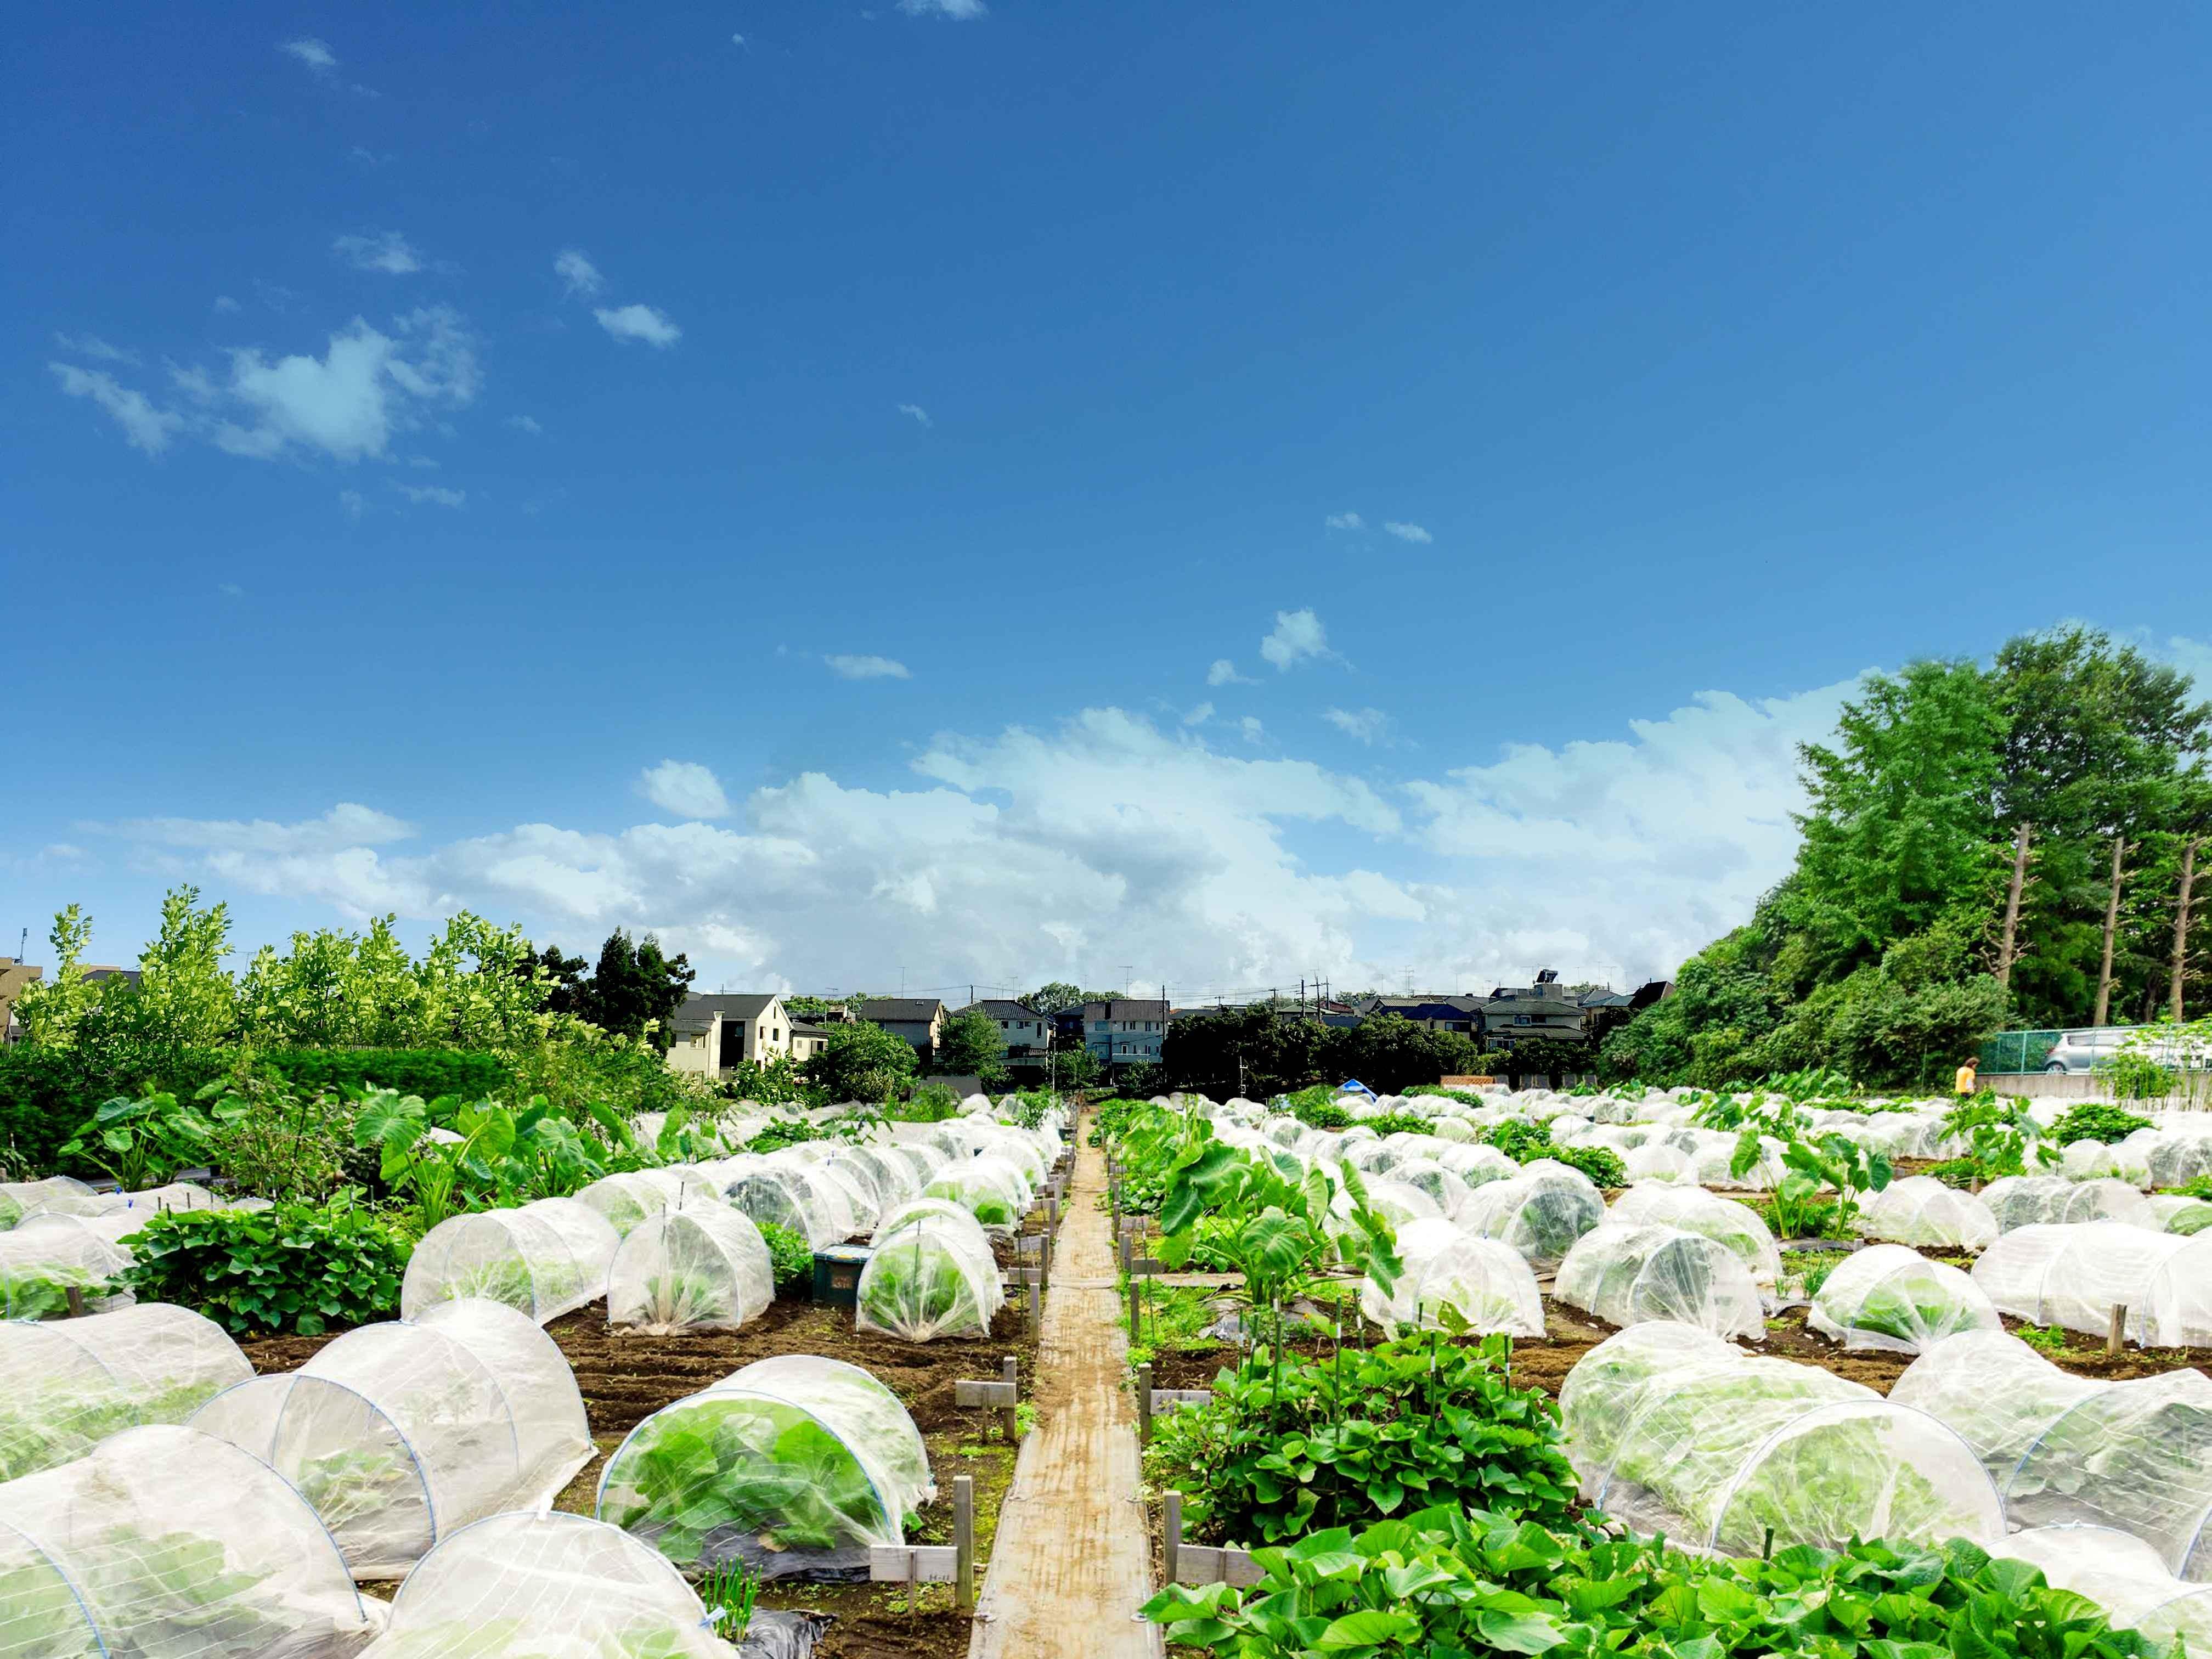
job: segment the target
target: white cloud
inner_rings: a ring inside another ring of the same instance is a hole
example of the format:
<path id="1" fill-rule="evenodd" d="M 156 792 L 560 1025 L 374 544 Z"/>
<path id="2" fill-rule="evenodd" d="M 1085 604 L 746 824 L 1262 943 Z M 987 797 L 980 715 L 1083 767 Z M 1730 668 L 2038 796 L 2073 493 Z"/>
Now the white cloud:
<path id="1" fill-rule="evenodd" d="M 1355 512 L 1347 512 L 1343 514 L 1328 515 L 1324 520 L 1325 527 L 1334 530 L 1359 531 L 1366 528 L 1360 514 Z"/>
<path id="2" fill-rule="evenodd" d="M 1215 705 L 1210 702 L 1202 702 L 1182 715 L 1181 723 L 1184 727 L 1203 725 L 1212 717 L 1215 712 Z"/>
<path id="3" fill-rule="evenodd" d="M 903 663 L 878 655 L 830 654 L 822 659 L 839 677 L 854 680 L 880 678 L 909 679 L 911 672 Z"/>
<path id="4" fill-rule="evenodd" d="M 920 406 L 910 403 L 903 403 L 896 405 L 897 411 L 911 417 L 925 428 L 932 427 L 933 423 L 926 410 Z"/>
<path id="5" fill-rule="evenodd" d="M 389 231 L 372 234 L 341 235 L 334 240 L 332 251 L 358 270 L 392 275 L 417 274 L 424 268 L 421 255 L 399 232 Z"/>
<path id="6" fill-rule="evenodd" d="M 1248 742 L 1258 742 L 1264 734 L 1264 726 L 1258 718 L 1248 715 L 1241 718 L 1238 723 L 1239 731 Z"/>
<path id="7" fill-rule="evenodd" d="M 228 295 L 220 295 L 214 300 L 212 307 L 217 313 L 235 313 L 241 309 L 238 301 Z"/>
<path id="8" fill-rule="evenodd" d="M 1214 660 L 1209 668 L 1206 682 L 1210 688 L 1231 684 L 1258 684 L 1255 680 L 1239 674 L 1232 659 L 1224 658 Z"/>
<path id="9" fill-rule="evenodd" d="M 475 398 L 480 381 L 473 341 L 456 314 L 443 307 L 417 310 L 395 320 L 393 334 L 387 336 L 358 318 L 346 331 L 331 335 L 324 358 L 294 354 L 271 362 L 255 348 L 233 351 L 229 382 L 220 392 L 239 407 L 240 418 L 218 420 L 210 434 L 217 446 L 239 455 L 267 459 L 298 447 L 322 453 L 343 462 L 384 456 L 393 432 L 415 428 L 432 405 L 464 406 Z"/>
<path id="10" fill-rule="evenodd" d="M 414 486 L 395 483 L 393 487 L 410 501 L 419 505 L 436 505 L 452 508 L 462 508 L 466 503 L 466 492 L 462 489 L 434 486 Z"/>
<path id="11" fill-rule="evenodd" d="M 732 807 L 714 772 L 703 764 L 667 759 L 641 775 L 640 787 L 647 798 L 662 809 L 688 819 L 711 819 L 728 816 Z"/>
<path id="12" fill-rule="evenodd" d="M 204 851 L 250 853 L 280 855 L 334 851 L 353 847 L 384 845 L 411 838 L 417 833 L 410 823 L 380 811 L 353 803 L 340 803 L 319 817 L 287 824 L 269 820 L 199 820 L 168 817 L 131 819 L 117 826 L 118 831 L 131 840 L 153 845 Z"/>
<path id="13" fill-rule="evenodd" d="M 236 599 L 244 598 L 245 590 L 240 585 L 227 581 L 218 585 L 218 591 L 227 598 Z"/>
<path id="14" fill-rule="evenodd" d="M 527 415 L 516 415 L 507 417 L 505 424 L 513 428 L 531 435 L 541 435 L 544 430 L 542 424 L 534 418 Z"/>
<path id="15" fill-rule="evenodd" d="M 338 499 L 342 507 L 350 518 L 357 520 L 362 516 L 366 506 L 365 497 L 358 491 L 352 489 L 346 489 L 339 491 Z"/>
<path id="16" fill-rule="evenodd" d="M 330 46 L 319 39 L 308 37 L 282 43 L 277 49 L 294 57 L 313 70 L 326 71 L 334 69 L 339 61 Z"/>
<path id="17" fill-rule="evenodd" d="M 899 10 L 913 15 L 932 15 L 955 21 L 973 21 L 981 19 L 988 14 L 984 0 L 899 0 Z"/>
<path id="18" fill-rule="evenodd" d="M 590 298 L 601 292 L 605 285 L 603 277 L 589 258 L 580 250 L 572 247 L 560 252 L 554 262 L 554 270 L 563 281 L 568 295 L 572 297 Z"/>
<path id="19" fill-rule="evenodd" d="M 1260 653 L 1263 659 L 1283 672 L 1300 661 L 1329 655 L 1325 629 L 1315 611 L 1309 608 L 1293 611 L 1277 611 L 1274 629 L 1261 641 Z"/>
<path id="20" fill-rule="evenodd" d="M 67 396 L 90 399 L 112 416 L 122 428 L 127 442 L 150 456 L 161 453 L 186 423 L 184 417 L 173 411 L 157 408 L 140 392 L 120 386 L 113 377 L 102 371 L 88 371 L 69 364 L 51 362 L 48 366 Z"/>
<path id="21" fill-rule="evenodd" d="M 634 303 L 614 308 L 596 308 L 594 313 L 605 331 L 619 341 L 638 340 L 662 349 L 672 345 L 681 337 L 682 330 L 660 312 L 647 305 Z"/>
<path id="22" fill-rule="evenodd" d="M 1419 544 L 1426 544 L 1433 542 L 1433 536 L 1426 528 L 1416 523 L 1400 521 L 1386 521 L 1383 527 L 1388 533 L 1403 541 Z"/>
<path id="23" fill-rule="evenodd" d="M 747 45 L 746 39 L 742 33 L 733 33 L 731 38 L 732 44 L 740 47 L 744 47 Z"/>
<path id="24" fill-rule="evenodd" d="M 129 366 L 138 366 L 141 360 L 136 353 L 113 345 L 95 336 L 74 337 L 57 331 L 53 337 L 57 348 L 73 356 Z"/>
<path id="25" fill-rule="evenodd" d="M 1364 744 L 1372 745 L 1385 736 L 1390 724 L 1389 718 L 1384 712 L 1370 707 L 1353 711 L 1331 707 L 1324 710 L 1323 719 L 1340 731 Z"/>

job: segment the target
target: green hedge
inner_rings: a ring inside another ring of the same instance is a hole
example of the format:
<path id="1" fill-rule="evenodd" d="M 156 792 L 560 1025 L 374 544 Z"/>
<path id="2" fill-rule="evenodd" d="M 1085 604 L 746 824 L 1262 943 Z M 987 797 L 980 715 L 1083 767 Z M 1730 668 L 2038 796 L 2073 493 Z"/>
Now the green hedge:
<path id="1" fill-rule="evenodd" d="M 386 1088 L 429 1099 L 446 1094 L 473 1099 L 508 1095 L 514 1079 L 508 1067 L 495 1055 L 474 1051 L 346 1048 L 267 1051 L 256 1056 L 257 1069 L 284 1079 L 298 1093 L 309 1094 L 344 1086 Z"/>

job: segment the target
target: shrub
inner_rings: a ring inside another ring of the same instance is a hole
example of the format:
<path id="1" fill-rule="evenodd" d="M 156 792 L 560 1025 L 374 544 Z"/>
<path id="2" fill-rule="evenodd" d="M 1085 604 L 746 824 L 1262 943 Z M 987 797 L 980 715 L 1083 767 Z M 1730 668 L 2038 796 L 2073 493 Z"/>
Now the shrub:
<path id="1" fill-rule="evenodd" d="M 805 1236 L 793 1230 L 772 1222 L 759 1224 L 758 1230 L 769 1251 L 777 1291 L 781 1292 L 796 1283 L 811 1286 L 814 1252 Z"/>
<path id="2" fill-rule="evenodd" d="M 2094 1139 L 2107 1145 L 2116 1144 L 2137 1129 L 2152 1127 L 2150 1120 L 2134 1115 L 2118 1106 L 2100 1102 L 2083 1102 L 2070 1108 L 2055 1124 L 2045 1139 L 2062 1147 L 2081 1139 Z"/>
<path id="3" fill-rule="evenodd" d="M 1540 1392 L 1511 1387 L 1502 1375 L 1505 1339 L 1459 1345 L 1429 1333 L 1317 1361 L 1260 1350 L 1250 1367 L 1217 1377 L 1212 1403 L 1161 1419 L 1146 1460 L 1149 1476 L 1184 1492 L 1188 1521 L 1201 1538 L 1273 1543 L 1436 1502 L 1464 1504 L 1558 1522 L 1570 1516 L 1577 1480 L 1560 1449 L 1558 1422 Z"/>
<path id="4" fill-rule="evenodd" d="M 395 1316 L 410 1247 L 380 1215 L 357 1204 L 350 1188 L 323 1206 L 289 1202 L 262 1212 L 225 1209 L 167 1212 L 153 1217 L 131 1241 L 137 1259 L 123 1278 L 142 1299 L 166 1301 L 196 1309 L 236 1334 L 263 1333 L 318 1334 L 331 1328 L 374 1322 Z"/>
<path id="5" fill-rule="evenodd" d="M 1628 1184 L 1623 1158 L 1608 1147 L 1600 1146 L 1560 1147 L 1554 1145 L 1540 1155 L 1578 1170 L 1601 1188 L 1620 1188 Z"/>

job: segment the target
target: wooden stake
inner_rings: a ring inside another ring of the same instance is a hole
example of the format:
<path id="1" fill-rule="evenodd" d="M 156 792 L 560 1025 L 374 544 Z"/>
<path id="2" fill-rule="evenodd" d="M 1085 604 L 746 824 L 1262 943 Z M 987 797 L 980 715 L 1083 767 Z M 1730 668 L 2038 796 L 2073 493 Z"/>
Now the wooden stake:
<path id="1" fill-rule="evenodd" d="M 972 1610 L 974 1603 L 975 1551 L 973 1478 L 966 1474 L 955 1478 L 953 1497 L 953 1534 L 957 1559 L 956 1579 L 956 1607 L 963 1613 Z"/>
<path id="2" fill-rule="evenodd" d="M 1152 1429 L 1152 1400 L 1153 1390 L 1153 1366 L 1149 1362 L 1137 1366 L 1136 1374 L 1138 1431 L 1140 1448 L 1148 1444 Z"/>
<path id="3" fill-rule="evenodd" d="M 2111 1310 L 2106 1351 L 2108 1355 L 2118 1355 L 2122 1350 L 2128 1309 L 2125 1304 L 2114 1304 Z"/>
<path id="4" fill-rule="evenodd" d="M 1128 1279 L 1128 1315 L 1129 1340 L 1133 1345 L 1139 1342 L 1140 1310 L 1139 1303 L 1140 1280 L 1133 1276 Z"/>
<path id="5" fill-rule="evenodd" d="M 1173 1585 L 1179 1581 L 1179 1549 L 1182 1540 L 1182 1494 L 1170 1488 L 1165 1494 L 1164 1523 L 1164 1577 L 1167 1584 Z"/>
<path id="6" fill-rule="evenodd" d="M 1009 1445 L 1016 1444 L 1018 1437 L 1017 1404 L 1011 1401 L 1002 1410 L 1002 1419 L 1005 1437 Z M 1007 1356 L 1002 1361 L 1001 1381 L 1018 1400 L 1018 1361 L 1014 1356 Z"/>

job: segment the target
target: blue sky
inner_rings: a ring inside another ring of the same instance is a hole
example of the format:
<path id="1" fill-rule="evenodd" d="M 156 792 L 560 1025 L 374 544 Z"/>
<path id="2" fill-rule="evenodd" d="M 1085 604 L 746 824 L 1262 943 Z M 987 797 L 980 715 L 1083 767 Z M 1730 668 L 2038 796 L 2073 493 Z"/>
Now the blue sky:
<path id="1" fill-rule="evenodd" d="M 1633 979 L 1731 925 L 1789 862 L 1792 744 L 1822 732 L 1858 672 L 2082 616 L 2212 674 L 2207 488 L 2208 25 L 2186 9 L 1903 9 L 1750 17 L 1701 9 L 880 3 L 513 9 L 408 6 L 33 17 L 20 40 L 0 417 L 13 711 L 0 848 L 0 951 L 72 898 L 94 912 L 102 959 L 129 959 L 173 880 L 232 901 L 243 944 L 395 908 L 412 936 L 459 904 L 580 947 L 617 925 L 658 928 L 732 988 L 1133 980 L 1191 995 L 1296 980 L 1477 986 L 1545 963 Z"/>

